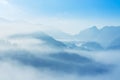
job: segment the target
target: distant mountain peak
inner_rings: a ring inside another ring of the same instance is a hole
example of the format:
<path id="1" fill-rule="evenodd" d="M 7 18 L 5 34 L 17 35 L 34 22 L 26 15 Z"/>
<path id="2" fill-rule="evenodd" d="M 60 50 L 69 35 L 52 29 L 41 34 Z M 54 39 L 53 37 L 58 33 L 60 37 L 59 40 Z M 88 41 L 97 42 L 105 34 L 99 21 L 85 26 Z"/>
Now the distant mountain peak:
<path id="1" fill-rule="evenodd" d="M 98 32 L 99 30 L 96 26 L 92 26 L 94 27 L 91 27 L 80 32 L 80 33 L 83 32 Z"/>
<path id="2" fill-rule="evenodd" d="M 105 26 L 100 30 L 112 29 L 116 29 L 116 28 L 120 29 L 120 26 Z"/>
<path id="3" fill-rule="evenodd" d="M 93 26 L 88 29 L 99 29 L 95 26 Z"/>
<path id="4" fill-rule="evenodd" d="M 99 29 L 95 26 L 91 27 L 86 30 L 96 31 L 99 31 Z"/>

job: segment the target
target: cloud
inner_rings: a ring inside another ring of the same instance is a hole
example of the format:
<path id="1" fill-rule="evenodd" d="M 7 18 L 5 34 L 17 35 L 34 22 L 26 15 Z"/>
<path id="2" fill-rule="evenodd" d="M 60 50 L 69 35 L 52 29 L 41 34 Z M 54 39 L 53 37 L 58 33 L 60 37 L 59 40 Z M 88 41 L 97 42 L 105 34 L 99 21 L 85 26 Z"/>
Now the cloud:
<path id="1" fill-rule="evenodd" d="M 49 68 L 44 69 L 40 67 L 39 68 L 32 65 L 27 64 L 21 64 L 23 63 L 19 60 L 25 60 L 22 62 L 26 62 L 27 61 L 28 63 L 36 65 L 35 62 L 37 62 L 36 59 L 39 61 L 43 61 L 42 58 L 46 60 L 45 61 L 44 63 L 53 64 L 54 61 L 58 63 L 56 63 L 57 65 L 60 60 L 60 57 L 53 58 L 48 57 L 44 52 L 45 56 L 44 56 L 40 54 L 42 53 L 33 51 L 33 54 L 30 50 L 30 53 L 27 53 L 23 51 L 21 52 L 20 50 L 22 49 L 19 47 L 14 47 L 17 51 L 13 52 L 15 51 L 9 47 L 7 47 L 11 50 L 9 52 L 11 53 L 6 53 L 7 49 L 5 45 L 5 52 L 4 54 L 4 50 L 0 50 L 0 80 L 119 80 L 119 76 L 120 70 L 119 65 L 120 67 L 119 60 L 119 55 L 120 57 L 119 51 L 113 51 L 106 52 L 108 51 L 103 52 L 99 52 L 99 53 L 96 52 L 88 53 L 89 56 L 99 62 L 100 60 L 100 62 L 108 64 L 108 63 L 112 64 L 110 63 L 118 64 L 118 68 L 115 68 L 117 69 L 113 71 L 115 72 L 111 72 L 113 69 L 109 72 L 111 73 L 104 74 L 98 75 L 100 76 L 94 75 L 93 76 L 87 75 L 89 76 L 74 74 L 76 73 L 70 74 L 71 73 L 66 74 L 62 73 L 59 71 L 52 71 L 48 69 Z M 67 57 L 61 57 L 61 62 L 64 63 L 70 62 L 68 61 L 64 59 L 67 59 Z M 79 54 L 83 53 L 83 54 L 87 56 L 87 53 L 85 52 L 80 52 Z M 31 55 L 31 54 L 35 56 L 39 57 L 39 59 L 32 56 Z M 66 65 L 68 69 L 72 66 Z M 74 58 L 74 54 L 70 57 Z M 74 64 L 70 64 L 73 66 L 75 65 L 75 61 Z M 74 67 L 70 69 L 73 70 L 74 70 Z M 55 66 L 57 70 L 57 66 L 54 65 Z M 4 47 L 1 44 L 2 48 Z M 19 54 L 20 52 L 20 55 L 17 55 L 16 54 Z M 46 50 L 50 52 L 48 49 Z M 8 58 L 12 56 L 12 58 Z M 17 58 L 16 60 L 15 57 L 16 56 Z M 62 62 L 63 60 L 66 62 Z M 51 61 L 50 62 L 50 63 L 47 62 Z M 63 70 L 62 68 L 61 72 Z M 15 56 L 14 56 L 13 55 L 15 54 Z M 33 45 L 32 47 L 34 47 Z M 74 60 L 76 59 L 72 59 Z M 63 66 L 62 64 L 61 66 Z M 40 47 L 39 48 L 40 50 Z M 29 55 L 26 55 L 27 54 Z M 93 63 L 92 64 L 93 66 Z M 90 70 L 90 67 L 89 68 Z M 88 69 L 87 70 L 88 72 Z"/>

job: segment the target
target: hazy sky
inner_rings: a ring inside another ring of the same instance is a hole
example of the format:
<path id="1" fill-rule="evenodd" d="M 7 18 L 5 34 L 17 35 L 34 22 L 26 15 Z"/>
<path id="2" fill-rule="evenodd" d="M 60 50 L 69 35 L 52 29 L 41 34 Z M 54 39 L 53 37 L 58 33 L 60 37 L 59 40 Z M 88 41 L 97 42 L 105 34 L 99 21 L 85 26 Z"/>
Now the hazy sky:
<path id="1" fill-rule="evenodd" d="M 88 27 L 93 26 L 95 25 L 99 27 L 108 25 L 109 26 L 113 25 L 115 26 L 119 26 L 120 18 L 120 0 L 0 0 L 0 17 L 3 21 L 3 18 L 16 21 L 16 20 L 21 21 L 27 21 L 32 23 L 45 25 L 50 27 L 51 29 L 51 26 L 69 33 L 76 33 Z M 5 19 L 4 21 L 6 21 Z"/>

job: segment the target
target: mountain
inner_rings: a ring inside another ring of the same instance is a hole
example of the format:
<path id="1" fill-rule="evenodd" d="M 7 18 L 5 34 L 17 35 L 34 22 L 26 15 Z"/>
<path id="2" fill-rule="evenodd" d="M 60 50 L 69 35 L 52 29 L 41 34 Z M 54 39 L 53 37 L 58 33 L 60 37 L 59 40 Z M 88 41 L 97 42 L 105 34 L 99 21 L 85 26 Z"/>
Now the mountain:
<path id="1" fill-rule="evenodd" d="M 95 42 L 86 42 L 84 43 L 80 46 L 82 50 L 83 49 L 85 50 L 92 51 L 103 50 L 104 49 L 99 43 Z"/>
<path id="2" fill-rule="evenodd" d="M 120 36 L 120 26 L 105 26 L 107 27 L 103 27 L 100 31 L 99 35 L 97 36 L 95 40 L 101 44 L 107 47 L 112 41 Z"/>
<path id="3" fill-rule="evenodd" d="M 95 51 L 104 50 L 104 48 L 105 47 L 101 46 L 102 45 L 96 42 L 91 41 L 90 43 L 90 41 L 88 42 L 75 41 L 71 41 L 69 42 L 65 42 L 63 43 L 67 45 L 67 48 L 76 50 L 80 50 L 91 51 Z"/>
<path id="4" fill-rule="evenodd" d="M 112 41 L 110 45 L 109 44 L 108 49 L 120 49 L 120 37 Z"/>
<path id="5" fill-rule="evenodd" d="M 82 31 L 78 34 L 74 36 L 76 38 L 80 40 L 81 41 L 85 41 L 85 42 L 89 41 L 93 41 L 94 38 L 97 37 L 99 32 L 100 32 L 98 28 L 95 26 L 92 27 Z"/>
<path id="6" fill-rule="evenodd" d="M 17 39 L 18 37 L 19 40 L 22 39 L 28 39 L 28 41 L 32 39 L 34 39 L 38 41 L 39 42 L 41 42 L 36 45 L 49 46 L 59 48 L 63 48 L 67 46 L 65 44 L 61 42 L 56 40 L 50 36 L 42 32 L 33 32 L 35 33 L 25 34 L 18 34 L 10 36 L 9 38 L 13 39 Z M 22 40 L 24 41 L 26 40 Z M 42 43 L 42 44 L 41 45 L 41 43 Z"/>
<path id="7" fill-rule="evenodd" d="M 112 41 L 120 36 L 119 31 L 120 33 L 120 26 L 106 26 L 101 29 L 97 29 L 97 27 L 92 27 L 80 32 L 80 33 L 74 36 L 76 38 L 81 41 L 90 42 L 88 41 L 93 41 L 98 43 L 105 47 L 109 47 L 108 46 Z"/>

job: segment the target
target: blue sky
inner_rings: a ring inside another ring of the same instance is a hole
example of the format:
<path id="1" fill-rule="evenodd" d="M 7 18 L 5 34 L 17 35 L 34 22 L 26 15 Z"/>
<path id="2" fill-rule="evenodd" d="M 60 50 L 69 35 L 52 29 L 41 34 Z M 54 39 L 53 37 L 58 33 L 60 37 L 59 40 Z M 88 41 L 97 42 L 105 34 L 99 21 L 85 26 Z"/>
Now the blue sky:
<path id="1" fill-rule="evenodd" d="M 109 26 L 113 25 L 115 26 L 119 26 L 120 18 L 120 0 L 1 0 L 0 3 L 1 3 L 0 5 L 4 4 L 4 6 L 3 8 L 2 8 L 0 8 L 0 11 L 3 11 L 3 15 L 2 13 L 0 13 L 0 17 L 12 19 L 29 20 L 27 21 L 32 20 L 29 22 L 34 22 L 46 25 L 55 27 L 64 31 L 71 33 L 78 32 L 78 30 L 82 30 L 88 27 L 93 26 L 95 25 L 99 27 L 104 26 Z M 9 5 L 11 6 L 4 7 L 5 5 Z M 69 29 L 69 30 L 66 29 L 70 28 Z"/>
<path id="2" fill-rule="evenodd" d="M 28 11 L 32 11 L 31 15 L 32 14 L 37 14 L 39 17 L 39 14 L 51 15 L 52 16 L 60 14 L 62 15 L 67 14 L 72 15 L 74 17 L 80 17 L 85 18 L 90 17 L 90 18 L 94 17 L 99 18 L 103 17 L 104 18 L 111 18 L 111 19 L 113 18 L 120 17 L 120 0 L 13 0 L 13 4 L 14 3 L 27 9 Z"/>

